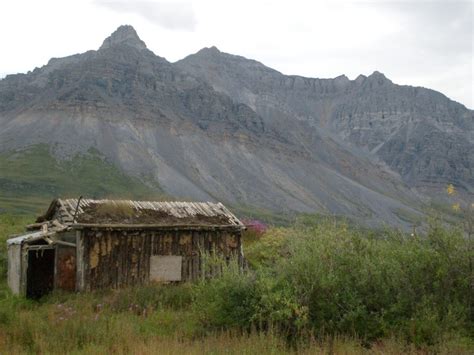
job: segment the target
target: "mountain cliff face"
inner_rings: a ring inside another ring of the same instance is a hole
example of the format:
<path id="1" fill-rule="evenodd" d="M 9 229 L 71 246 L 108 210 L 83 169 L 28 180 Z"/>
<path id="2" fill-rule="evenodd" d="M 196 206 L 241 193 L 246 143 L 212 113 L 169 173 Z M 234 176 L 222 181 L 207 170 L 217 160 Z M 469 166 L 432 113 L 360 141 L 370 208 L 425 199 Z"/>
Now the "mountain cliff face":
<path id="1" fill-rule="evenodd" d="M 46 65 L 26 74 L 11 75 L 0 81 L 0 153 L 7 154 L 39 144 L 47 144 L 54 155 L 62 160 L 93 149 L 126 173 L 152 186 L 156 181 L 167 194 L 184 199 L 219 200 L 235 206 L 252 206 L 279 211 L 319 212 L 347 215 L 373 224 L 381 221 L 399 225 L 405 223 L 400 215 L 418 215 L 421 197 L 413 187 L 438 187 L 448 181 L 472 192 L 473 180 L 472 168 L 473 123 L 471 111 L 435 92 L 425 89 L 396 86 L 379 73 L 351 81 L 345 77 L 322 80 L 283 75 L 257 62 L 219 52 L 216 48 L 205 49 L 176 63 L 170 63 L 150 51 L 131 26 L 122 26 L 104 41 L 99 50 L 52 60 Z"/>
<path id="2" fill-rule="evenodd" d="M 451 182 L 474 194 L 474 112 L 435 91 L 423 88 L 396 85 L 378 71 L 367 77 L 361 75 L 352 81 L 343 75 L 334 79 L 316 79 L 284 75 L 255 61 L 221 52 L 215 47 L 205 49 L 180 61 L 176 65 L 183 70 L 207 81 L 215 89 L 232 97 L 235 101 L 247 104 L 264 118 L 265 123 L 280 126 L 282 122 L 290 121 L 294 124 L 306 123 L 318 130 L 367 153 L 374 158 L 378 158 L 399 174 L 408 185 L 424 189 L 444 187 Z"/>

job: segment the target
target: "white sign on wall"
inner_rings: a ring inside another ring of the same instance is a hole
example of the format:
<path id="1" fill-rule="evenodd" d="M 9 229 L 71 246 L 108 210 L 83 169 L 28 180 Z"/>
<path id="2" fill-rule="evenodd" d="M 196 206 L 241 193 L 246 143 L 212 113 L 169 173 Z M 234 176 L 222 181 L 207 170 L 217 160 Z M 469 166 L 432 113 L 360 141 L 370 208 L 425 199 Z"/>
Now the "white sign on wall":
<path id="1" fill-rule="evenodd" d="M 156 255 L 150 257 L 150 280 L 158 282 L 181 281 L 182 256 Z"/>

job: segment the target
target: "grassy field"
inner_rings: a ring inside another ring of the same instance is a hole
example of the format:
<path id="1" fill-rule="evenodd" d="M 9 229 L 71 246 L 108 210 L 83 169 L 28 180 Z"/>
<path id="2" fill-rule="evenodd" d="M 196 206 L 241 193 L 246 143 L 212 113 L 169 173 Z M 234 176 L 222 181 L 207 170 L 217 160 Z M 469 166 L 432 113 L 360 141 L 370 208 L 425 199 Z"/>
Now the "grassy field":
<path id="1" fill-rule="evenodd" d="M 248 232 L 245 236 L 245 253 L 251 267 L 242 273 L 232 264 L 223 268 L 221 277 L 193 284 L 171 285 L 151 285 L 128 289 L 79 294 L 55 293 L 36 302 L 12 296 L 6 286 L 6 237 L 10 234 L 19 232 L 32 217 L 0 215 L 0 291 L 0 353 L 19 353 L 159 354 L 284 354 L 288 353 L 317 354 L 428 354 L 471 354 L 474 350 L 474 321 L 472 317 L 472 271 L 473 245 L 456 229 L 446 229 L 434 222 L 426 235 L 411 237 L 393 231 L 367 232 L 350 227 L 342 221 L 317 219 L 306 216 L 288 227 L 271 228 L 264 233 Z"/>
<path id="2" fill-rule="evenodd" d="M 92 198 L 113 197 L 143 199 L 160 199 L 163 195 L 158 185 L 146 186 L 143 182 L 125 175 L 114 166 L 94 151 L 65 160 L 59 160 L 52 156 L 47 145 L 38 145 L 22 151 L 0 155 L 0 213 L 20 214 L 41 214 L 54 197 L 76 197 L 83 195 Z"/>

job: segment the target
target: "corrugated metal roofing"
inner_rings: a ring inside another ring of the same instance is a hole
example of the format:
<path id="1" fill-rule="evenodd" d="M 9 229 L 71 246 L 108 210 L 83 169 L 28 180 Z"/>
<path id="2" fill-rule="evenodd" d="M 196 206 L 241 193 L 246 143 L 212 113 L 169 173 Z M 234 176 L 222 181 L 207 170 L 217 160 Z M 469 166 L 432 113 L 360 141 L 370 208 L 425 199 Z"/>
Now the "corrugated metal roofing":
<path id="1" fill-rule="evenodd" d="M 74 223 L 73 219 L 77 208 L 76 220 L 80 219 L 82 214 L 89 212 L 87 208 L 103 204 L 124 204 L 129 205 L 138 211 L 151 211 L 160 212 L 179 220 L 197 220 L 194 224 L 198 225 L 201 217 L 206 217 L 208 218 L 217 217 L 221 220 L 216 225 L 243 227 L 243 223 L 221 203 L 201 202 L 169 202 L 118 200 L 113 200 L 103 199 L 99 200 L 89 199 L 81 199 L 78 206 L 78 199 L 56 199 L 52 204 L 44 217 L 46 219 L 51 219 L 54 214 L 59 215 L 61 223 L 71 224 Z M 175 222 L 177 226 L 180 224 Z"/>

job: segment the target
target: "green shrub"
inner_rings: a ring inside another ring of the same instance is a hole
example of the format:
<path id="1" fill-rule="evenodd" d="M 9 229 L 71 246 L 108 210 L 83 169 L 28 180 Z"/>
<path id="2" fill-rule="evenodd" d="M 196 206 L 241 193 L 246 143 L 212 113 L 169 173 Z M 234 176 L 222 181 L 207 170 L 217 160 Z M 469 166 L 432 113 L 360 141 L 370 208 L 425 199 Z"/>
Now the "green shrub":
<path id="1" fill-rule="evenodd" d="M 194 294 L 194 309 L 198 315 L 203 325 L 209 328 L 240 327 L 246 328 L 251 325 L 252 318 L 256 311 L 256 307 L 255 303 L 257 298 L 254 278 L 248 273 L 242 273 L 237 263 L 232 262 L 228 265 L 223 265 L 220 277 L 210 280 L 206 279 L 195 285 Z"/>
<path id="2" fill-rule="evenodd" d="M 288 239 L 292 234 L 293 230 L 289 228 L 283 228 L 271 228 L 262 235 L 255 235 L 255 233 L 248 232 L 244 236 L 243 240 L 245 256 L 250 266 L 255 269 L 262 267 L 270 267 L 275 265 L 277 261 L 284 257 L 287 252 L 285 247 Z"/>
<path id="3" fill-rule="evenodd" d="M 290 229 L 272 230 L 258 240 L 252 242 L 246 252 L 253 270 L 242 273 L 236 268 L 225 268 L 220 278 L 205 281 L 196 287 L 195 307 L 200 311 L 200 318 L 204 325 L 215 328 L 238 327 L 249 328 L 253 326 L 264 328 L 270 326 L 293 336 L 302 331 L 310 330 L 316 334 L 355 336 L 367 343 L 386 337 L 400 336 L 416 345 L 433 344 L 447 334 L 456 333 L 468 335 L 473 326 L 473 320 L 470 316 L 469 307 L 472 249 L 472 242 L 465 238 L 459 230 L 443 228 L 440 224 L 433 224 L 426 235 L 413 237 L 394 231 L 367 234 L 361 230 L 349 229 L 345 222 L 323 221 L 319 223 L 306 223 Z"/>
<path id="4" fill-rule="evenodd" d="M 291 281 L 301 303 L 308 306 L 311 325 L 316 329 L 331 333 L 355 334 L 363 339 L 372 340 L 399 332 L 407 333 L 407 328 L 413 319 L 423 323 L 416 329 L 417 335 L 409 339 L 415 342 L 431 343 L 437 334 L 455 328 L 461 329 L 468 326 L 468 301 L 470 289 L 466 281 L 470 278 L 468 247 L 468 242 L 458 230 L 447 230 L 438 225 L 432 226 L 426 237 L 402 237 L 397 233 L 390 233 L 377 237 L 368 238 L 348 230 L 345 226 L 335 227 L 331 224 L 324 224 L 307 230 L 291 240 L 289 247 L 291 256 L 282 263 L 281 276 Z M 449 316 L 449 312 L 455 309 L 458 318 L 455 322 Z"/>
<path id="5" fill-rule="evenodd" d="M 257 273 L 250 271 L 241 271 L 236 261 L 223 266 L 220 277 L 211 279 L 206 279 L 195 285 L 194 292 L 195 297 L 193 306 L 202 324 L 208 329 L 241 328 L 249 330 L 253 327 L 262 330 L 267 330 L 275 327 L 285 334 L 293 335 L 306 324 L 307 316 L 307 310 L 297 302 L 296 296 L 292 288 L 285 284 L 285 280 L 276 279 L 263 268 Z"/>

